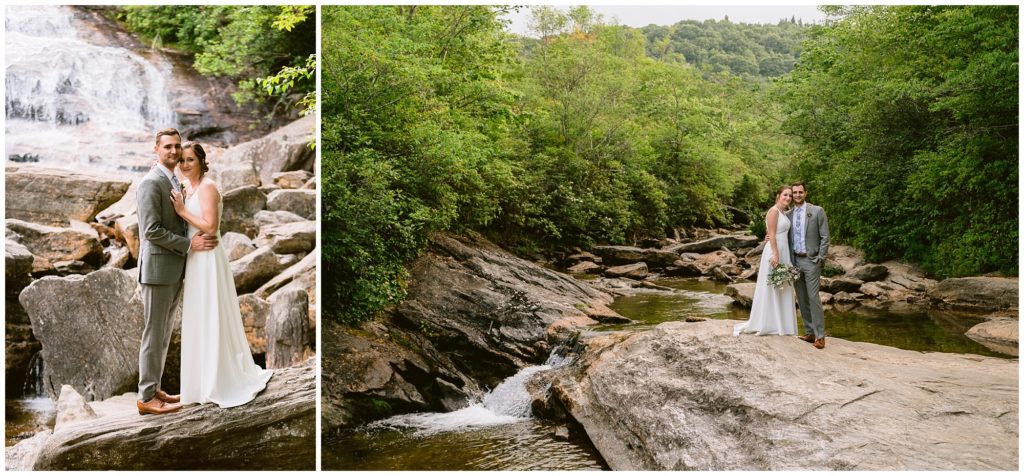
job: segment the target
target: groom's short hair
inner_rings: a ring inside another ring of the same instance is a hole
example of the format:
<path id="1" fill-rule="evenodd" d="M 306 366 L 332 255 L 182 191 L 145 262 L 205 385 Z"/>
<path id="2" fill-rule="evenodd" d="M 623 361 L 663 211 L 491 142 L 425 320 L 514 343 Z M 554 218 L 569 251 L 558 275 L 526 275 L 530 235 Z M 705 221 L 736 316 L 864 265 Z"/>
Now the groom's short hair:
<path id="1" fill-rule="evenodd" d="M 806 186 L 804 182 L 802 181 L 795 181 L 789 186 L 794 188 L 799 186 L 802 187 L 806 192 Z"/>
<path id="2" fill-rule="evenodd" d="M 155 143 L 159 145 L 160 137 L 166 135 L 175 135 L 181 137 L 180 133 L 174 128 L 166 128 L 161 130 L 156 133 Z"/>

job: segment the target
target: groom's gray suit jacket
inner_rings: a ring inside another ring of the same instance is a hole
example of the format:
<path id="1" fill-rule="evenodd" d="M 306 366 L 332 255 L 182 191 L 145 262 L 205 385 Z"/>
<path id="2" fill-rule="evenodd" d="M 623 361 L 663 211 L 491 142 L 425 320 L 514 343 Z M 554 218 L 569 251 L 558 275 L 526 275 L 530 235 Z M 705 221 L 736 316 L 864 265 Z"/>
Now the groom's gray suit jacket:
<path id="1" fill-rule="evenodd" d="M 145 284 L 167 285 L 181 282 L 190 241 L 186 236 L 187 230 L 185 221 L 176 214 L 169 198 L 171 193 L 172 185 L 168 178 L 155 166 L 140 183 L 137 193 L 139 228 L 141 241 L 139 253 L 139 282 Z"/>
<path id="2" fill-rule="evenodd" d="M 807 257 L 819 265 L 823 264 L 827 256 L 830 238 L 827 217 L 824 211 L 821 207 L 805 202 L 803 220 L 805 231 L 804 237 Z M 796 263 L 795 249 L 796 245 L 795 208 L 786 213 L 791 222 L 789 233 L 790 244 L 791 262 Z"/>

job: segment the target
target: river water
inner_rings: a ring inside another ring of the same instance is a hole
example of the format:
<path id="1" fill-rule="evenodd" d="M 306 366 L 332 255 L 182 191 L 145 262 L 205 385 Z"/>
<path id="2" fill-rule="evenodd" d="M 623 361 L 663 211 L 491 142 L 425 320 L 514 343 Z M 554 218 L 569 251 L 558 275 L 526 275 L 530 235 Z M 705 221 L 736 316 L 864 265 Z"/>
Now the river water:
<path id="1" fill-rule="evenodd" d="M 550 361 L 546 366 L 530 367 L 509 378 L 479 403 L 455 412 L 402 415 L 361 427 L 325 440 L 322 448 L 323 468 L 330 470 L 557 470 L 608 469 L 598 454 L 586 440 L 559 441 L 552 436 L 553 426 L 528 416 L 529 398 L 522 384 L 528 376 L 550 366 Z M 1007 358 L 965 337 L 962 333 L 984 319 L 968 314 L 931 310 L 896 311 L 873 309 L 863 306 L 844 311 L 832 309 L 826 312 L 827 333 L 832 337 L 880 344 L 909 350 L 965 353 Z M 664 322 L 697 318 L 747 320 L 750 311 L 734 305 L 732 299 L 724 295 L 725 285 L 713 281 L 682 278 L 668 278 L 654 281 L 672 291 L 643 290 L 635 295 L 618 298 L 610 307 L 635 322 L 628 324 L 596 326 L 592 332 L 642 330 Z"/>

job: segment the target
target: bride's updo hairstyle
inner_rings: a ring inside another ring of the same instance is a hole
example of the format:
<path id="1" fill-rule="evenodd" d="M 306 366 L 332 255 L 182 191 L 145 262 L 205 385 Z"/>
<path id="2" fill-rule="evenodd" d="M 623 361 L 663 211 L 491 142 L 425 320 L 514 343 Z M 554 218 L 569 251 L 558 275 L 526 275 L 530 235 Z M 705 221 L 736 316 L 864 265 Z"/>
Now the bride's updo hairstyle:
<path id="1" fill-rule="evenodd" d="M 200 143 L 193 141 L 189 141 L 182 145 L 182 149 L 189 149 L 195 154 L 199 161 L 201 176 L 206 174 L 209 170 L 206 160 L 206 154 Z"/>

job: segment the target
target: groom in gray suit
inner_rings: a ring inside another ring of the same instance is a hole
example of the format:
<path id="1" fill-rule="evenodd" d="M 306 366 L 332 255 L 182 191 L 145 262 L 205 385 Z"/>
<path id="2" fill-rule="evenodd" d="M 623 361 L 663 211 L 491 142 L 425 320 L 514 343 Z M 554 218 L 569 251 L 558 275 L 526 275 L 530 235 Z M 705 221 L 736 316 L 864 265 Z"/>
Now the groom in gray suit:
<path id="1" fill-rule="evenodd" d="M 137 195 L 139 229 L 141 237 L 138 265 L 145 321 L 139 356 L 139 397 L 137 407 L 140 414 L 160 414 L 174 412 L 181 408 L 178 395 L 170 395 L 159 388 L 172 332 L 171 311 L 182 286 L 186 258 L 189 250 L 204 251 L 215 248 L 217 238 L 197 233 L 193 239 L 188 240 L 186 223 L 175 212 L 170 200 L 171 190 L 181 190 L 181 186 L 173 172 L 181 156 L 182 151 L 180 134 L 174 129 L 163 129 L 157 133 L 155 149 L 158 161 L 139 185 Z"/>
<path id="2" fill-rule="evenodd" d="M 805 334 L 799 338 L 812 344 L 821 350 L 825 345 L 824 316 L 819 294 L 820 275 L 827 256 L 830 238 L 827 215 L 822 208 L 806 202 L 806 185 L 802 182 L 796 182 L 792 184 L 793 207 L 787 214 L 792 224 L 789 231 L 790 248 L 792 261 L 801 272 L 801 276 L 793 283 L 796 293 L 801 316 L 804 324 Z"/>

